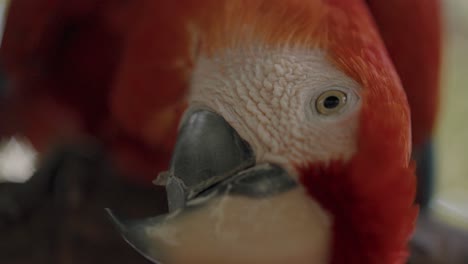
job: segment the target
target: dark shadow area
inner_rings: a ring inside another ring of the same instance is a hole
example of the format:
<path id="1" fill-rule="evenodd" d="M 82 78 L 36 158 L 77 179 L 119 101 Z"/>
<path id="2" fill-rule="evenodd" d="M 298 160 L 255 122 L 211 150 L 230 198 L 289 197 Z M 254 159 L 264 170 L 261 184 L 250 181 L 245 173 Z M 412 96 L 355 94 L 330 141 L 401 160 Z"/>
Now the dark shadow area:
<path id="1" fill-rule="evenodd" d="M 120 214 L 130 217 L 143 217 L 160 213 L 166 211 L 165 192 L 163 188 L 154 186 L 139 186 L 129 182 L 110 169 L 110 165 L 106 163 L 103 155 L 91 147 L 64 147 L 57 151 L 43 169 L 25 184 L 0 184 L 0 195 L 2 203 L 0 207 L 1 217 L 0 262 L 7 264 L 33 263 L 37 264 L 108 263 L 149 263 L 124 242 L 107 217 L 104 208 L 111 208 Z"/>

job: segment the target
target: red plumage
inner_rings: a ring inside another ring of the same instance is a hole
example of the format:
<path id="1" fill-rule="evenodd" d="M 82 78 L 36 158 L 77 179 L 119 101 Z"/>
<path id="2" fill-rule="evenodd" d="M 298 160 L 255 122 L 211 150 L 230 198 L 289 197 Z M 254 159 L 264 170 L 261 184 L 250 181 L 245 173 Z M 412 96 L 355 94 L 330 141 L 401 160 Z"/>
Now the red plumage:
<path id="1" fill-rule="evenodd" d="M 398 263 L 405 263 L 408 256 L 406 244 L 414 227 L 417 209 L 411 206 L 415 183 L 413 170 L 403 168 L 392 170 L 383 171 L 378 167 L 368 169 L 368 159 L 361 161 L 354 159 L 347 165 L 335 160 L 328 165 L 320 164 L 314 164 L 301 170 L 303 183 L 311 194 L 332 216 L 333 221 L 332 263 L 337 264 L 347 263 L 351 264 Z M 402 180 L 394 175 L 408 178 L 408 180 Z M 363 174 L 363 166 L 365 166 L 365 174 Z M 371 173 L 375 178 L 370 178 Z"/>
<path id="2" fill-rule="evenodd" d="M 411 110 L 412 124 L 413 145 L 417 147 L 429 140 L 432 135 L 436 121 L 440 98 L 440 79 L 442 31 L 441 12 L 441 5 L 440 0 L 430 0 L 418 1 L 396 0 L 389 1 L 367 0 L 368 5 L 375 20 L 380 33 L 401 80 L 407 95 Z"/>
<path id="3" fill-rule="evenodd" d="M 399 141 L 400 127 L 399 122 L 382 122 L 377 134 L 372 119 L 381 118 L 371 112 L 364 112 L 361 123 L 358 153 L 349 162 L 333 161 L 327 164 L 313 164 L 301 168 L 301 180 L 310 194 L 332 215 L 334 235 L 332 249 L 332 263 L 338 264 L 345 263 L 371 264 L 375 263 L 390 264 L 405 263 L 408 254 L 407 243 L 414 227 L 418 211 L 414 203 L 416 180 L 414 176 L 414 166 L 408 166 L 406 162 L 394 158 L 402 155 L 400 147 L 382 147 L 382 142 L 392 145 Z M 377 112 L 388 106 L 378 107 L 378 103 L 371 106 Z"/>

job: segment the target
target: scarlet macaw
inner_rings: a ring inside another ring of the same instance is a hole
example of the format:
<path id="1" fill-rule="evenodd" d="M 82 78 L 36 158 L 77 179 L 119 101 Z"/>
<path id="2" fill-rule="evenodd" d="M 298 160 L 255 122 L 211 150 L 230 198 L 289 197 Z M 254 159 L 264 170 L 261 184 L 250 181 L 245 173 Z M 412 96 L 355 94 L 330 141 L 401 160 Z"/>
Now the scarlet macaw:
<path id="1" fill-rule="evenodd" d="M 11 8 L 2 50 L 3 63 L 15 93 L 1 114 L 10 119 L 10 127 L 2 127 L 4 133 L 21 132 L 29 136 L 38 149 L 46 149 L 58 136 L 73 138 L 79 133 L 91 134 L 104 141 L 128 168 L 155 171 L 166 167 L 175 143 L 179 122 L 180 128 L 169 172 L 161 176 L 160 181 L 167 185 L 171 214 L 142 222 L 127 223 L 116 220 L 126 239 L 151 259 L 172 263 L 209 261 L 220 262 L 283 262 L 295 257 L 296 263 L 404 263 L 407 255 L 406 244 L 412 231 L 417 211 L 414 205 L 415 181 L 410 160 L 411 145 L 409 109 L 402 86 L 366 4 L 358 0 L 260 1 L 181 0 L 177 1 L 79 1 L 38 3 L 25 0 L 15 0 Z M 207 244 L 198 243 L 202 234 Z"/>

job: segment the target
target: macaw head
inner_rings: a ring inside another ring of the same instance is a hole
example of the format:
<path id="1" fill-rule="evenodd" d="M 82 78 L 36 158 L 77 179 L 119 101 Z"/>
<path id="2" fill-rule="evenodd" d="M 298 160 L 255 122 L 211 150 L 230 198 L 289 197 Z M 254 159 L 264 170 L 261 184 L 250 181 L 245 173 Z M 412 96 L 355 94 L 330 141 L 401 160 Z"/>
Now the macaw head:
<path id="1" fill-rule="evenodd" d="M 415 180 L 410 159 L 411 146 L 410 115 L 405 94 L 368 11 L 361 1 L 336 0 L 324 1 L 202 1 L 187 1 L 148 2 L 127 43 L 127 51 L 122 62 L 113 103 L 116 117 L 130 129 L 136 129 L 150 142 L 157 142 L 175 118 L 170 105 L 157 112 L 137 107 L 139 102 L 150 101 L 163 106 L 165 101 L 188 106 L 179 124 L 178 135 L 169 170 L 160 174 L 157 184 L 166 184 L 170 213 L 142 220 L 120 220 L 111 213 L 112 217 L 128 242 L 150 260 L 163 263 L 282 263 L 289 261 L 296 263 L 403 263 L 407 254 L 406 247 L 418 209 L 414 208 Z M 157 94 L 172 95 L 171 100 L 163 96 L 148 96 Z"/>
<path id="2" fill-rule="evenodd" d="M 128 242 L 151 261 L 166 263 L 369 263 L 403 263 L 407 254 L 406 247 L 418 210 L 414 207 L 415 179 L 410 159 L 411 146 L 410 115 L 405 94 L 364 1 L 338 0 L 262 0 L 96 1 L 46 2 L 18 0 L 12 4 L 1 53 L 12 86 L 17 87 L 16 116 L 2 110 L 14 108 L 2 105 L 0 115 L 28 134 L 37 147 L 48 145 L 59 134 L 74 134 L 78 131 L 94 135 L 108 143 L 121 158 L 135 167 L 149 162 L 152 169 L 161 167 L 155 163 L 172 150 L 170 169 L 159 176 L 157 182 L 166 186 L 170 213 L 143 220 L 121 220 L 111 213 L 112 218 Z"/>

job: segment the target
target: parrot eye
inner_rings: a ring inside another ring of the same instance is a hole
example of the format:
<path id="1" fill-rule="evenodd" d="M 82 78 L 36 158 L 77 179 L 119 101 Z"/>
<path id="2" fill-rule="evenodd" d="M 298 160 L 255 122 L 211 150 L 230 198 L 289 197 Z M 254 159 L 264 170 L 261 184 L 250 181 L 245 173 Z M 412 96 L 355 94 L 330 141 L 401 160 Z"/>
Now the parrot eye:
<path id="1" fill-rule="evenodd" d="M 330 90 L 322 93 L 316 100 L 311 102 L 311 107 L 315 107 L 316 111 L 320 114 L 325 115 L 330 115 L 338 112 L 346 105 L 347 101 L 347 94 L 339 90 Z"/>

